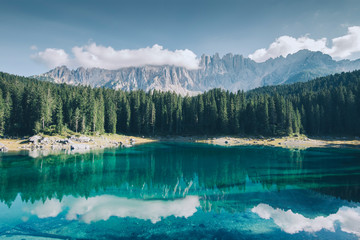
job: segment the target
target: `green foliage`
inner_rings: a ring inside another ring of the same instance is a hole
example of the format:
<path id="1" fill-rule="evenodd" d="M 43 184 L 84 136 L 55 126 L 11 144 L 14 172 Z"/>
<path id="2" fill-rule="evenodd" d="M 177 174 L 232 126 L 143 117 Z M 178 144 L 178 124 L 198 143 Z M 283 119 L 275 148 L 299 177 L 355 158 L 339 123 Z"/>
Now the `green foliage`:
<path id="1" fill-rule="evenodd" d="M 42 130 L 42 134 L 43 133 L 47 135 L 56 135 L 58 132 L 58 126 L 56 125 L 51 125 L 46 127 Z"/>
<path id="2" fill-rule="evenodd" d="M 146 92 L 141 90 L 128 92 L 102 88 L 94 88 L 79 86 L 60 85 L 12 75 L 0 72 L 0 135 L 27 135 L 35 133 L 58 134 L 69 132 L 93 134 L 110 133 L 141 134 L 148 135 L 189 134 L 256 134 L 269 136 L 299 134 L 322 135 L 360 135 L 360 125 L 356 122 L 360 117 L 360 70 L 349 73 L 336 74 L 304 83 L 259 88 L 245 93 L 241 91 L 234 93 L 218 89 L 214 89 L 196 96 L 181 96 L 175 93 L 154 91 Z"/>

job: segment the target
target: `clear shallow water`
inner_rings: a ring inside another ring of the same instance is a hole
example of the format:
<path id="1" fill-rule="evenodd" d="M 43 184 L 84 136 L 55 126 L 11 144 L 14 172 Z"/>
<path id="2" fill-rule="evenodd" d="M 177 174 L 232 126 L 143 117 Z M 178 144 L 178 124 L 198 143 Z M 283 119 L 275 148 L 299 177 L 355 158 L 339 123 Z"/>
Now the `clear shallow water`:
<path id="1" fill-rule="evenodd" d="M 18 154 L 9 153 L 0 155 L 0 238 L 11 239 L 111 239 L 125 238 L 164 239 L 170 238 L 183 239 L 264 239 L 360 239 L 360 151 L 347 149 L 323 149 L 293 150 L 265 147 L 221 147 L 198 144 L 153 143 L 128 149 L 110 149 L 82 154 L 66 154 L 33 158 L 26 153 Z"/>

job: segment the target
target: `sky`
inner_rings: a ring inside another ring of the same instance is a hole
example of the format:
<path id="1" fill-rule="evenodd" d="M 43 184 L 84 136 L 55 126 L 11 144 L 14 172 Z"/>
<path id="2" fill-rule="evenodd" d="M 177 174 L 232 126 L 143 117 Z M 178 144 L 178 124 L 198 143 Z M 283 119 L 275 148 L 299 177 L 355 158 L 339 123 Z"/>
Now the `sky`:
<path id="1" fill-rule="evenodd" d="M 84 67 L 99 67 L 109 69 L 131 66 L 155 65 L 168 64 L 196 70 L 201 54 L 213 55 L 218 52 L 221 56 L 227 53 L 240 54 L 259 62 L 293 53 L 304 48 L 329 54 L 336 60 L 360 58 L 360 0 L 354 0 L 247 0 L 165 0 L 136 0 L 116 1 L 104 0 L 100 1 L 86 0 L 0 0 L 0 71 L 27 76 L 43 73 L 58 65 L 66 65 L 71 68 Z"/>

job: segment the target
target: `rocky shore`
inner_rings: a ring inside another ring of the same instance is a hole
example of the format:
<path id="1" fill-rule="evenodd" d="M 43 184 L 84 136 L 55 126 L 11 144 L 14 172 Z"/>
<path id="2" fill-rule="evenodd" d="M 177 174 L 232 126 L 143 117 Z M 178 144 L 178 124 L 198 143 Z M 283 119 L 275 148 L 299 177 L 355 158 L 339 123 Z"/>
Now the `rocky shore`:
<path id="1" fill-rule="evenodd" d="M 147 138 L 128 136 L 113 134 L 109 135 L 95 136 L 75 136 L 75 135 L 67 137 L 59 136 L 47 136 L 35 135 L 28 138 L 16 139 L 0 139 L 0 151 L 4 152 L 11 151 L 30 150 L 28 151 L 49 150 L 67 150 L 76 151 L 96 149 L 115 147 L 131 147 L 136 144 L 140 144 L 154 141 L 154 140 Z"/>
<path id="2" fill-rule="evenodd" d="M 305 136 L 281 137 L 274 138 L 256 137 L 229 137 L 225 136 L 213 137 L 189 137 L 175 136 L 152 138 L 138 137 L 113 134 L 107 134 L 100 136 L 89 136 L 75 135 L 67 137 L 61 136 L 46 136 L 36 135 L 31 137 L 19 139 L 0 139 L 0 152 L 27 150 L 31 152 L 52 151 L 58 151 L 65 150 L 71 152 L 80 152 L 89 150 L 116 147 L 131 147 L 135 145 L 157 141 L 174 142 L 193 142 L 211 144 L 225 146 L 239 146 L 243 145 L 266 146 L 303 149 L 313 147 L 325 147 L 348 148 L 360 148 L 360 138 L 345 138 L 317 137 L 309 138 Z"/>
<path id="3" fill-rule="evenodd" d="M 360 148 L 360 138 L 320 137 L 314 137 L 310 138 L 305 136 L 294 136 L 292 137 L 279 137 L 275 138 L 255 137 L 249 137 L 245 138 L 237 137 L 220 137 L 200 139 L 196 139 L 195 141 L 205 143 L 226 146 L 253 145 L 279 147 L 288 148 L 298 148 L 303 149 L 313 147 L 325 147 L 348 148 Z"/>

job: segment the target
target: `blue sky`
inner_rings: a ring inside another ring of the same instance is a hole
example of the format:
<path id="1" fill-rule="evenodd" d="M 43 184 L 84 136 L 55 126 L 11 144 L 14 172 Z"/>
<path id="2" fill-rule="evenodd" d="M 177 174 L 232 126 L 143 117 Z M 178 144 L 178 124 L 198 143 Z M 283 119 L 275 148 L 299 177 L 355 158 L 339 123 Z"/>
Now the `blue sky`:
<path id="1" fill-rule="evenodd" d="M 359 56 L 357 51 L 352 50 L 351 55 L 331 49 L 333 39 L 349 34 L 349 27 L 360 26 L 360 0 L 344 0 L 340 1 L 324 0 L 311 1 L 269 0 L 236 1 L 232 0 L 213 1 L 209 0 L 159 0 L 97 1 L 89 0 L 75 1 L 64 0 L 60 1 L 22 0 L 0 0 L 0 71 L 28 76 L 45 72 L 58 63 L 64 63 L 75 67 L 85 64 L 85 66 L 108 66 L 105 58 L 115 52 L 120 63 L 123 59 L 124 52 L 116 52 L 125 49 L 135 50 L 125 53 L 135 55 L 130 61 L 134 62 L 144 58 L 144 54 L 160 53 L 168 59 L 168 53 L 174 58 L 174 64 L 184 64 L 178 58 L 185 55 L 190 63 L 193 56 L 197 58 L 204 54 L 213 54 L 217 52 L 221 55 L 230 52 L 247 56 L 262 48 L 266 50 L 257 52 L 258 61 L 262 61 L 277 54 L 287 54 L 278 50 L 283 46 L 280 42 L 272 56 L 268 51 L 269 45 L 282 36 L 292 37 L 293 39 L 284 38 L 280 41 L 295 41 L 295 45 L 300 38 L 305 36 L 314 42 L 305 40 L 305 46 L 327 44 L 327 51 L 323 46 L 319 46 L 324 52 L 339 58 L 354 58 Z M 84 60 L 75 59 L 73 50 L 76 46 L 80 47 L 79 54 L 85 58 L 90 54 L 94 54 L 100 59 L 96 65 L 87 64 Z M 96 55 L 96 51 L 108 51 L 108 56 Z M 162 46 L 162 50 L 151 48 L 156 44 Z M 56 49 L 56 51 L 45 52 L 47 49 Z M 185 52 L 175 53 L 176 48 Z M 353 34 L 357 35 L 357 29 L 353 28 Z M 63 61 L 55 61 L 64 56 Z M 103 58 L 106 63 L 98 63 Z M 108 68 L 117 68 L 117 64 Z M 151 49 L 138 51 L 147 47 Z M 322 38 L 323 42 L 315 42 Z M 106 50 L 103 46 L 112 48 Z M 62 54 L 60 58 L 55 54 Z M 186 49 L 195 55 L 189 54 Z"/>

